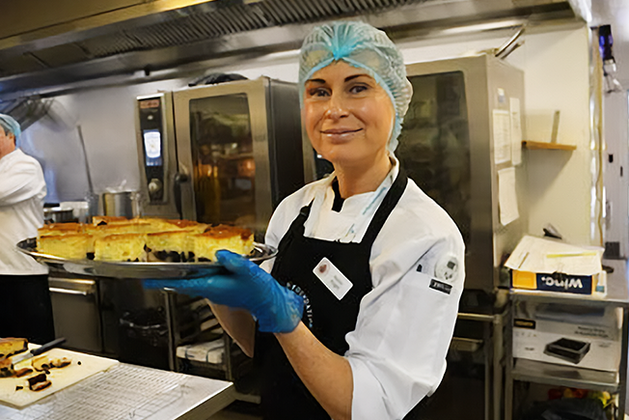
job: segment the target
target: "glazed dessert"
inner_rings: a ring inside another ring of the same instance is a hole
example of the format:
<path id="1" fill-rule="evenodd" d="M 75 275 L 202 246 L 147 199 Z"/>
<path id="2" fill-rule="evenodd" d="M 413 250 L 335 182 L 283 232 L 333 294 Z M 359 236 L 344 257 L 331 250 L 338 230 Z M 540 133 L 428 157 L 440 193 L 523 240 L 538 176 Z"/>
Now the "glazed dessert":
<path id="1" fill-rule="evenodd" d="M 197 261 L 216 261 L 215 253 L 219 250 L 225 249 L 239 254 L 246 255 L 252 251 L 254 246 L 253 239 L 253 235 L 250 230 L 226 225 L 219 225 L 210 228 L 203 233 L 193 237 L 192 251 Z"/>
<path id="2" fill-rule="evenodd" d="M 163 232 L 148 234 L 146 243 L 148 255 L 147 257 L 148 261 L 184 262 L 190 261 L 190 252 L 192 240 L 192 236 L 190 232 L 186 231 L 181 232 L 172 231 L 168 232 Z"/>
<path id="3" fill-rule="evenodd" d="M 129 220 L 125 217 L 113 216 L 93 216 L 92 219 L 92 225 L 95 226 L 112 224 L 121 223 L 127 222 Z"/>
<path id="4" fill-rule="evenodd" d="M 28 346 L 28 340 L 25 338 L 16 338 L 9 337 L 5 338 L 0 338 L 0 359 L 4 359 L 13 355 L 27 350 Z"/>
<path id="5" fill-rule="evenodd" d="M 135 262 L 146 261 L 146 254 L 145 250 L 146 238 L 146 234 L 127 233 L 129 234 L 121 234 L 104 236 L 95 238 L 94 243 L 94 259 L 105 261 L 130 261 Z"/>
<path id="6" fill-rule="evenodd" d="M 44 371 L 44 373 L 39 374 L 32 377 L 28 378 L 29 389 L 33 391 L 39 391 L 48 387 L 51 385 L 51 381 L 47 379 L 47 375 Z"/>
<path id="7" fill-rule="evenodd" d="M 13 366 L 10 358 L 5 358 L 7 359 L 0 359 L 0 378 L 4 378 L 13 376 L 14 374 Z"/>
<path id="8" fill-rule="evenodd" d="M 45 236 L 59 236 L 69 234 L 83 233 L 83 225 L 78 223 L 58 223 L 54 224 L 44 225 L 42 228 L 38 229 L 38 238 Z"/>
<path id="9" fill-rule="evenodd" d="M 249 254 L 253 248 L 253 233 L 247 229 L 225 225 L 210 227 L 205 224 L 187 220 L 174 220 L 155 218 L 143 218 L 129 219 L 100 216 L 94 219 L 94 224 L 79 224 L 75 223 L 47 225 L 38 231 L 37 250 L 42 253 L 72 260 L 91 259 L 103 261 L 125 261 L 138 262 L 153 261 L 176 262 L 215 261 L 215 252 L 221 248 L 245 255 Z"/>
<path id="10" fill-rule="evenodd" d="M 85 259 L 87 254 L 93 252 L 93 245 L 94 241 L 92 235 L 81 233 L 68 233 L 63 235 L 48 235 L 39 237 L 38 242 L 38 251 L 47 254 L 69 259 Z"/>

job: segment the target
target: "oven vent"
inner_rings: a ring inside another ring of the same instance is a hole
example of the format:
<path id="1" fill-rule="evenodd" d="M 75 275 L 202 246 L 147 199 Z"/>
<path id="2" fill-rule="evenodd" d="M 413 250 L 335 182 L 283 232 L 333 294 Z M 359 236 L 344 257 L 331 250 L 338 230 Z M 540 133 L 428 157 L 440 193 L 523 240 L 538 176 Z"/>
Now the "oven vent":
<path id="1" fill-rule="evenodd" d="M 127 52 L 147 50 L 188 44 L 254 30 L 299 23 L 310 23 L 332 18 L 347 17 L 369 13 L 376 13 L 402 6 L 419 4 L 427 0 L 321 0 L 315 1 L 293 0 L 265 0 L 246 4 L 227 1 L 216 1 L 209 4 L 202 11 L 199 7 L 193 13 L 167 21 L 113 33 L 88 39 L 77 44 L 92 57 L 100 58 Z"/>

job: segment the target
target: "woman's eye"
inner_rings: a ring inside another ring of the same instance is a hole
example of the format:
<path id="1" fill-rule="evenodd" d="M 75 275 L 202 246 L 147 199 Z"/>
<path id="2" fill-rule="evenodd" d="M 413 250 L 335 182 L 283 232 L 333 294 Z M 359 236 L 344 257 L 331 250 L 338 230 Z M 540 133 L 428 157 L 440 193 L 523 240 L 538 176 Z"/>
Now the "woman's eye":
<path id="1" fill-rule="evenodd" d="M 363 85 L 355 85 L 350 88 L 350 93 L 354 93 L 354 94 L 363 92 L 367 90 L 368 88 L 367 86 Z"/>
<path id="2" fill-rule="evenodd" d="M 313 88 L 308 90 L 308 95 L 312 97 L 320 97 L 327 96 L 328 94 L 327 90 L 323 88 Z"/>

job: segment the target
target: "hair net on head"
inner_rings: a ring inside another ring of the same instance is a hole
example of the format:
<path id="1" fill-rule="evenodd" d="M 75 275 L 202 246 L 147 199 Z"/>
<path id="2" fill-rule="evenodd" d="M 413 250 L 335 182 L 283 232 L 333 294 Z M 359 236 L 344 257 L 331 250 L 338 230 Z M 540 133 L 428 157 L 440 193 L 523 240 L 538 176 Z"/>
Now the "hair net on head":
<path id="1" fill-rule="evenodd" d="M 21 130 L 20 125 L 15 119 L 10 116 L 6 114 L 0 114 L 0 125 L 4 130 L 7 135 L 10 133 L 14 134 L 16 147 L 20 146 L 19 145 L 19 138 L 21 134 Z"/>
<path id="2" fill-rule="evenodd" d="M 301 49 L 299 77 L 300 89 L 300 99 L 303 104 L 304 83 L 317 71 L 338 60 L 342 60 L 353 66 L 365 69 L 388 94 L 395 108 L 395 121 L 388 147 L 389 151 L 394 151 L 397 146 L 403 118 L 407 111 L 412 95 L 412 86 L 406 77 L 406 70 L 401 52 L 393 43 L 383 31 L 363 22 L 351 21 L 347 22 L 335 22 L 316 27 L 305 39 Z"/>

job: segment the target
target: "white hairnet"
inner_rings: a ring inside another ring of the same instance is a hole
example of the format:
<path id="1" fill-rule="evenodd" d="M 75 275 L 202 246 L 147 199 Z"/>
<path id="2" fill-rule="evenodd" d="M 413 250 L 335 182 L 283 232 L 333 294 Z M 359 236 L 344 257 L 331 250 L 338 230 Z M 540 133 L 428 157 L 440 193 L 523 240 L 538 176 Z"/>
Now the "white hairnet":
<path id="1" fill-rule="evenodd" d="M 388 94 L 395 109 L 395 121 L 388 147 L 389 151 L 394 151 L 397 146 L 402 123 L 412 96 L 412 86 L 406 77 L 406 71 L 402 54 L 385 33 L 364 22 L 350 21 L 346 22 L 334 22 L 316 27 L 305 39 L 301 49 L 299 78 L 301 103 L 303 103 L 303 95 L 305 82 L 317 71 L 338 60 L 342 60 L 353 66 L 365 69 Z"/>
<path id="2" fill-rule="evenodd" d="M 0 114 L 0 125 L 4 130 L 6 134 L 12 133 L 15 137 L 15 143 L 17 148 L 19 145 L 19 138 L 21 134 L 21 130 L 20 125 L 15 119 L 10 116 L 6 114 Z"/>

